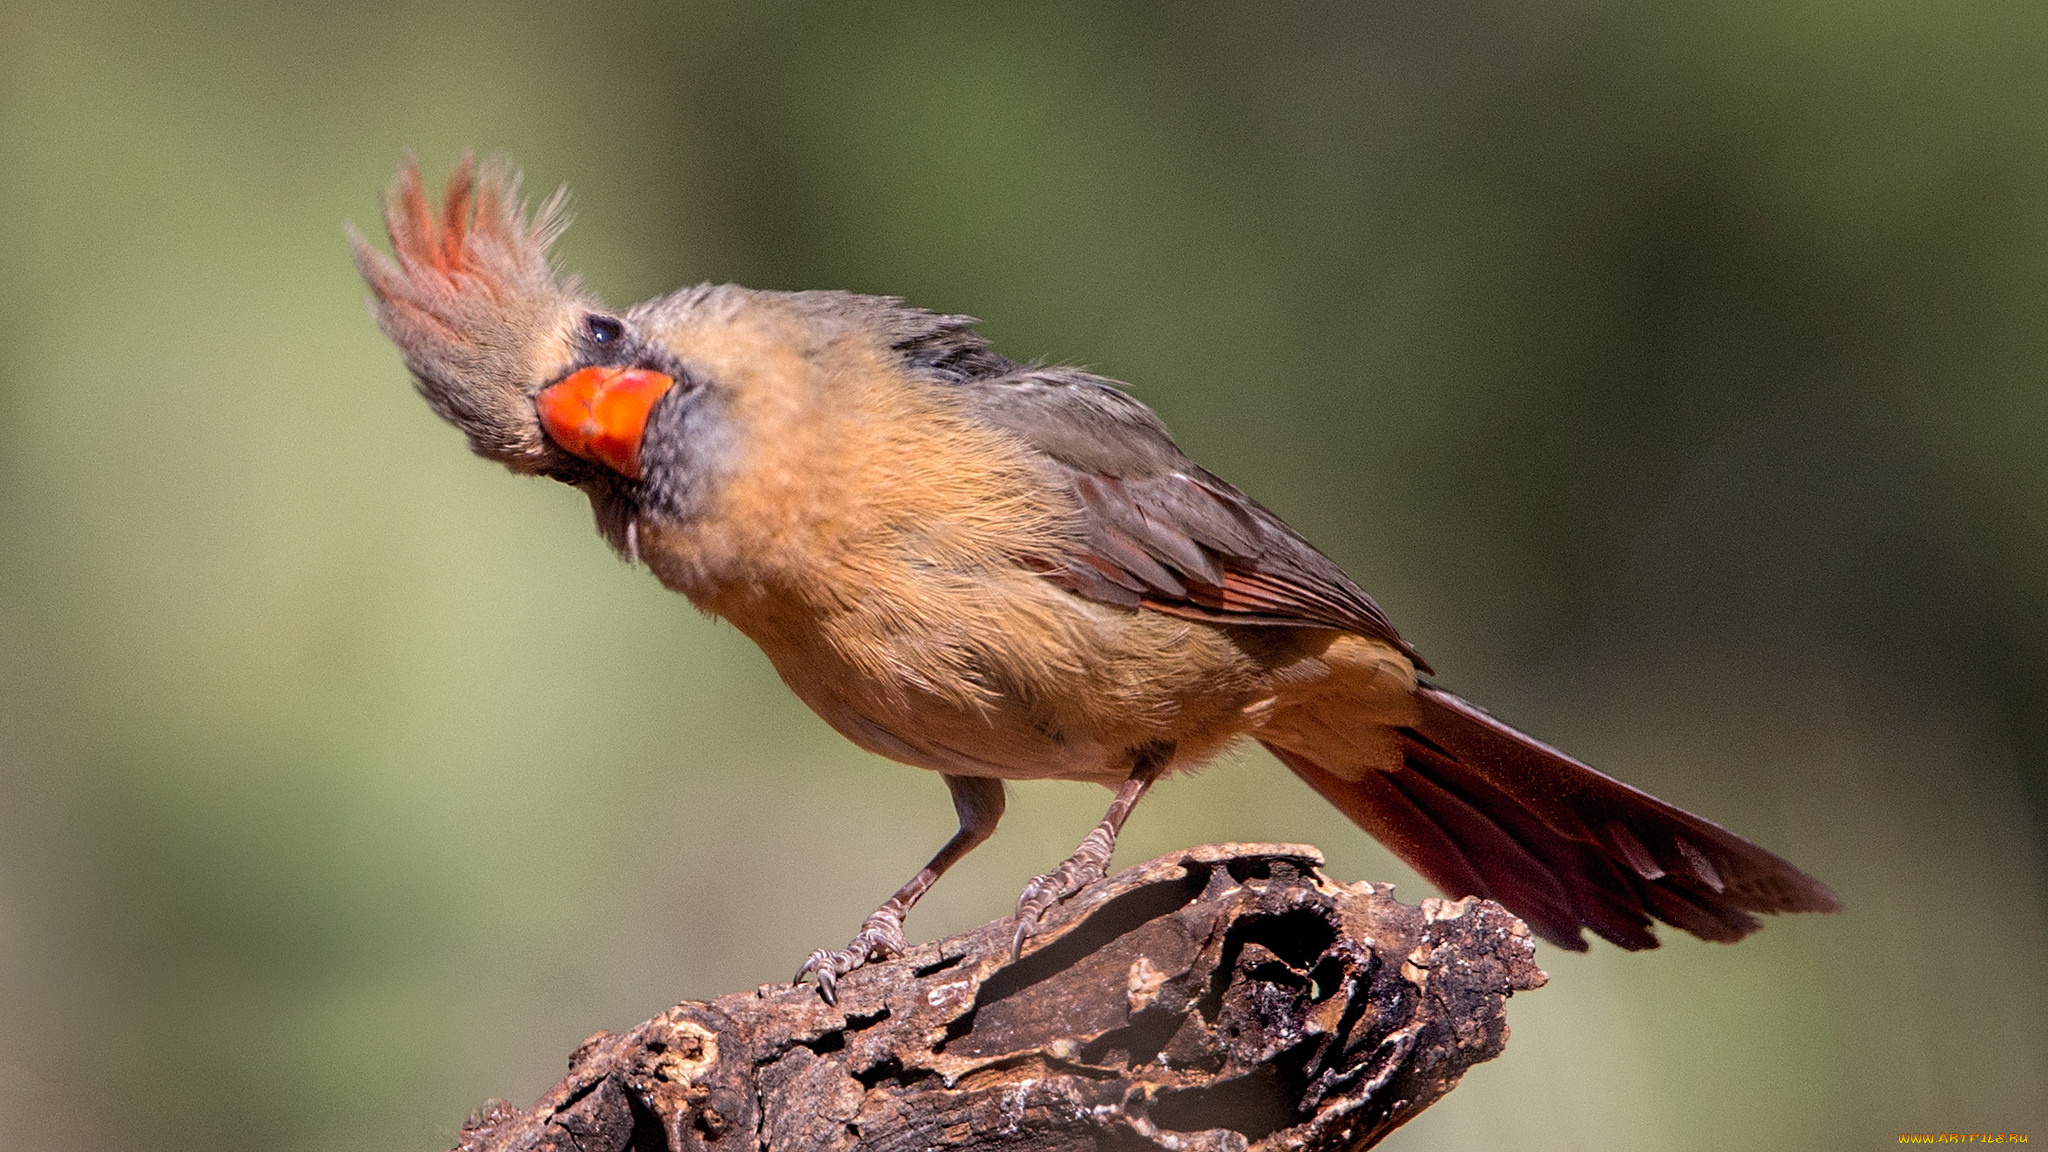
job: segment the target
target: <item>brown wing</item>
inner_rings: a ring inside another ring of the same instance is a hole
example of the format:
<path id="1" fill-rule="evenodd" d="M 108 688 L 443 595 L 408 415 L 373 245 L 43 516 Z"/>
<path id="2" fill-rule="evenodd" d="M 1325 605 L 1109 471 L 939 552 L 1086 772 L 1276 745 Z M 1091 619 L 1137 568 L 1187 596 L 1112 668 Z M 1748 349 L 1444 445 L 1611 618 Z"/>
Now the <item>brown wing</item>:
<path id="1" fill-rule="evenodd" d="M 1425 672 L 1431 670 L 1398 634 L 1379 607 L 1340 568 L 1255 500 L 1185 457 L 1153 412 L 1106 381 L 1078 370 L 1034 368 L 969 382 L 978 416 L 1034 448 L 1050 474 L 1069 488 L 1083 517 L 1086 535 L 1077 553 L 1056 558 L 1048 575 L 1079 595 L 1217 623 L 1330 628 L 1396 644 Z"/>

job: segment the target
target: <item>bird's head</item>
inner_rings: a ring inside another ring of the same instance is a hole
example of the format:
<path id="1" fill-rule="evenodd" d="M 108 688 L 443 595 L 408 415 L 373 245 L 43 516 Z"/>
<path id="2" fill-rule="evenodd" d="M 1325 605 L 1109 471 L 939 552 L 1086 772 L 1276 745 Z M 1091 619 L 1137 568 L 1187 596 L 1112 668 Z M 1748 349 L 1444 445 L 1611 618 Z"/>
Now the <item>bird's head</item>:
<path id="1" fill-rule="evenodd" d="M 428 202 L 415 161 L 402 166 L 384 211 L 393 254 L 387 257 L 351 230 L 357 265 L 375 294 L 373 311 L 384 332 L 399 346 L 421 392 L 438 414 L 465 432 L 474 451 L 520 473 L 545 474 L 579 484 L 594 462 L 627 477 L 638 478 L 638 423 L 672 380 L 664 374 L 631 365 L 625 323 L 576 281 L 553 268 L 547 250 L 568 221 L 559 192 L 530 217 L 518 196 L 518 177 L 499 161 L 486 162 L 480 171 L 467 159 L 454 171 L 439 211 Z"/>
<path id="2" fill-rule="evenodd" d="M 475 167 L 466 159 L 454 172 L 438 211 L 427 199 L 415 161 L 402 166 L 384 212 L 392 256 L 353 234 L 356 262 L 375 295 L 372 310 L 436 412 L 465 433 L 474 451 L 521 473 L 553 477 L 589 494 L 603 535 L 626 556 L 635 557 L 634 526 L 642 517 L 670 525 L 694 521 L 743 463 L 770 477 L 800 467 L 808 477 L 826 475 L 814 444 L 833 443 L 875 403 L 902 419 L 914 418 L 898 385 L 914 378 L 942 385 L 1015 366 L 989 351 L 966 317 L 930 314 L 889 298 L 837 292 L 765 292 L 728 285 L 701 285 L 615 311 L 551 264 L 547 250 L 567 222 L 560 192 L 530 216 L 518 199 L 518 177 L 501 161 Z"/>
<path id="3" fill-rule="evenodd" d="M 473 450 L 517 472 L 549 476 L 587 491 L 597 509 L 601 530 L 625 552 L 625 519 L 646 503 L 676 505 L 691 494 L 675 468 L 695 421 L 676 382 L 687 375 L 666 345 L 650 336 L 646 305 L 623 313 L 610 311 L 579 282 L 552 266 L 547 250 L 568 222 L 560 191 L 530 215 L 518 196 L 519 178 L 504 162 L 486 161 L 480 169 L 466 158 L 453 174 L 438 211 L 428 200 L 415 160 L 402 165 L 383 214 L 393 253 L 387 257 L 351 228 L 356 263 L 374 293 L 372 309 L 382 330 L 398 345 L 420 391 L 438 414 L 464 432 Z M 649 483 L 642 440 L 663 444 L 653 470 L 666 474 Z M 664 428 L 649 436 L 657 403 L 666 397 Z"/>

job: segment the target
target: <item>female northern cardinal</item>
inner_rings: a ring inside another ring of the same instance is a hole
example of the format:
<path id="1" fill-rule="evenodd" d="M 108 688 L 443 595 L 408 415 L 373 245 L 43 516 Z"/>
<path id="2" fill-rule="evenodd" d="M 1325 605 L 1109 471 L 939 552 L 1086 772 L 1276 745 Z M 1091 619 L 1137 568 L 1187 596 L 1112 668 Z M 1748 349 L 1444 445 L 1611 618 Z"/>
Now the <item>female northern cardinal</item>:
<path id="1" fill-rule="evenodd" d="M 462 163 L 436 216 L 408 162 L 385 211 L 395 261 L 352 236 L 382 330 L 399 345 L 422 394 L 483 456 L 584 490 L 606 541 L 706 612 L 729 620 L 761 647 L 790 688 L 833 727 L 866 750 L 943 774 L 958 810 L 960 831 L 837 952 L 817 951 L 803 964 L 830 1000 L 838 976 L 903 948 L 903 915 L 947 868 L 991 834 L 1004 808 L 1003 779 L 1091 780 L 1117 790 L 1107 816 L 1065 863 L 1023 889 L 1014 940 L 1020 951 L 1045 909 L 1103 873 L 1123 821 L 1154 780 L 1250 737 L 1445 892 L 1498 899 L 1554 945 L 1583 951 L 1582 926 L 1626 949 L 1653 948 L 1652 917 L 1709 940 L 1736 941 L 1759 926 L 1751 912 L 1836 911 L 1831 891 L 1784 860 L 1715 825 L 1596 772 L 1420 678 L 1432 671 L 1345 573 L 1261 505 L 1182 455 L 1155 414 L 1107 381 L 1077 369 L 1022 366 L 992 351 L 966 317 L 922 312 L 891 298 L 702 285 L 616 312 L 551 267 L 546 250 L 565 223 L 559 193 L 529 222 L 508 169 Z"/>

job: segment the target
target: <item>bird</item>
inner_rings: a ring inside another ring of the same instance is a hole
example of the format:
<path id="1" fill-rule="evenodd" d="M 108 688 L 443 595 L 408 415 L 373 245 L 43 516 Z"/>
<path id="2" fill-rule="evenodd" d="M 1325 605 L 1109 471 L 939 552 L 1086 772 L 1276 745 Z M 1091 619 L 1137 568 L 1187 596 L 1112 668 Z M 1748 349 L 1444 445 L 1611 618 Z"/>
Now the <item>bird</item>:
<path id="1" fill-rule="evenodd" d="M 969 317 L 917 309 L 894 297 L 705 284 L 614 310 L 551 261 L 550 248 L 567 224 L 566 189 L 530 210 L 509 160 L 462 158 L 436 208 L 410 155 L 383 201 L 389 256 L 348 227 L 373 314 L 433 410 L 464 433 L 472 451 L 517 473 L 555 479 L 587 494 L 599 533 L 620 556 L 755 641 L 790 691 L 861 749 L 942 775 L 959 830 L 838 949 L 817 949 L 800 967 L 828 1002 L 847 973 L 905 951 L 904 917 L 939 877 L 996 830 L 1010 779 L 1093 781 L 1115 792 L 1106 814 L 1066 860 L 1022 889 L 1012 944 L 1019 957 L 1051 908 L 1104 874 L 1125 819 L 1156 781 L 1253 741 L 1447 895 L 1497 900 L 1553 946 L 1585 951 L 1584 929 L 1628 951 L 1656 947 L 1653 922 L 1729 943 L 1759 928 L 1758 913 L 1837 912 L 1830 889 L 1767 849 L 1585 765 L 1436 684 L 1435 671 L 1342 569 L 1256 500 L 1186 457 L 1156 414 L 1113 382 L 1081 369 L 1015 362 L 994 350 Z"/>

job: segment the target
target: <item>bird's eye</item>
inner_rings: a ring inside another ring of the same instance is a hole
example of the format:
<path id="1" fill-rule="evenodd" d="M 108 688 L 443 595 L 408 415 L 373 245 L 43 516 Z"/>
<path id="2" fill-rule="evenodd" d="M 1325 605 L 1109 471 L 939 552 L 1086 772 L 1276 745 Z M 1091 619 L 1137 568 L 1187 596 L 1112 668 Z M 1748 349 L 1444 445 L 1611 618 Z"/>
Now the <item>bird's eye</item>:
<path id="1" fill-rule="evenodd" d="M 601 346 L 608 346 L 621 338 L 624 332 L 623 324 L 613 317 L 593 314 L 586 317 L 585 324 L 589 337 L 594 344 Z"/>

